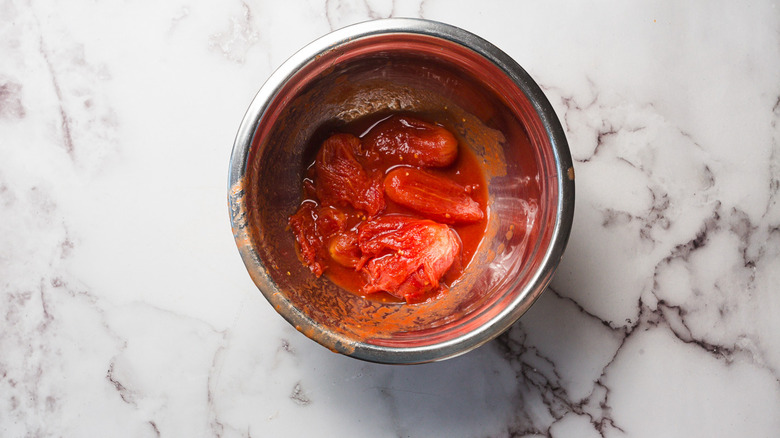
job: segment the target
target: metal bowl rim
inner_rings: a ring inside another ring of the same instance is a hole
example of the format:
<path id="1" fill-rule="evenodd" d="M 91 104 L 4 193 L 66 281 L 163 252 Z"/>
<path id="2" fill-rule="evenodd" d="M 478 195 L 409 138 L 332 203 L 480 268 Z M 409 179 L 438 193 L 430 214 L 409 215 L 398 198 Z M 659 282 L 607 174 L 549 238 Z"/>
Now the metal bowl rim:
<path id="1" fill-rule="evenodd" d="M 520 65 L 500 49 L 481 37 L 455 26 L 430 20 L 407 18 L 389 18 L 358 23 L 329 33 L 313 41 L 294 54 L 277 69 L 260 88 L 246 112 L 236 135 L 230 160 L 228 179 L 228 196 L 229 210 L 233 213 L 238 206 L 230 191 L 246 174 L 248 157 L 257 128 L 262 122 L 264 113 L 283 85 L 302 68 L 322 54 L 355 40 L 382 34 L 419 34 L 443 39 L 466 47 L 492 62 L 508 76 L 528 98 L 540 118 L 551 144 L 557 173 L 558 201 L 550 246 L 546 249 L 539 269 L 513 301 L 497 315 L 477 329 L 463 334 L 445 342 L 418 347 L 403 348 L 379 346 L 350 339 L 342 339 L 340 335 L 329 333 L 311 334 L 321 332 L 324 328 L 297 310 L 287 314 L 277 309 L 285 319 L 305 334 L 326 347 L 352 357 L 373 362 L 393 364 L 413 364 L 445 359 L 466 353 L 497 337 L 517 321 L 547 287 L 567 245 L 573 221 L 574 207 L 574 185 L 572 160 L 565 134 L 553 109 L 540 87 Z M 248 270 L 265 269 L 259 259 L 241 251 L 241 256 Z M 269 301 L 275 292 L 258 287 Z M 231 213 L 231 223 L 235 229 L 238 225 L 235 215 Z"/>

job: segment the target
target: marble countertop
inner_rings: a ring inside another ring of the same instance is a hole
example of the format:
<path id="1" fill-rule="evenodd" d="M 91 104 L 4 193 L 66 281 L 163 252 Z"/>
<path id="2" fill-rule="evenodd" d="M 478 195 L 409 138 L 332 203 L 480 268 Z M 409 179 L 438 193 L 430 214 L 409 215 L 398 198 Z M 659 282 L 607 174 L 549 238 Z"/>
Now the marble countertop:
<path id="1" fill-rule="evenodd" d="M 0 6 L 0 436 L 229 437 L 332 436 L 361 437 L 776 437 L 780 431 L 780 8 L 777 1 L 545 2 L 410 0 L 171 1 L 159 2 L 4 0 Z M 425 17 L 459 26 L 488 39 L 517 60 L 541 85 L 565 127 L 575 163 L 577 190 L 575 221 L 567 252 L 548 291 L 506 334 L 473 352 L 443 362 L 414 366 L 373 365 L 332 353 L 297 332 L 271 308 L 248 277 L 232 239 L 226 202 L 228 160 L 238 125 L 254 94 L 270 73 L 301 46 L 337 27 L 387 16 Z"/>

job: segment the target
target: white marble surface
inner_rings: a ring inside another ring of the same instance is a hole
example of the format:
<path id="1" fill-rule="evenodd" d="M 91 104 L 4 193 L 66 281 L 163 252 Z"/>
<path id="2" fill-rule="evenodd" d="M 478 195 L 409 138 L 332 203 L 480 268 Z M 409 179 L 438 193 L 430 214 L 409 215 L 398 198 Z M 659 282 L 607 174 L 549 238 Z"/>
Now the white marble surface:
<path id="1" fill-rule="evenodd" d="M 180 0 L 165 2 L 0 0 L 0 436 L 7 437 L 211 437 L 343 436 L 348 437 L 777 437 L 780 433 L 780 7 L 777 1 L 517 2 L 251 0 L 215 2 Z M 576 162 L 577 196 L 575 224 L 567 253 L 549 291 L 507 334 L 470 354 L 439 363 L 401 368 L 365 363 L 329 352 L 294 330 L 269 306 L 247 276 L 232 239 L 226 204 L 226 175 L 233 138 L 251 98 L 270 72 L 301 46 L 332 29 L 355 22 L 394 15 L 420 17 L 448 22 L 479 34 L 508 52 L 542 85 L 564 124 Z"/>

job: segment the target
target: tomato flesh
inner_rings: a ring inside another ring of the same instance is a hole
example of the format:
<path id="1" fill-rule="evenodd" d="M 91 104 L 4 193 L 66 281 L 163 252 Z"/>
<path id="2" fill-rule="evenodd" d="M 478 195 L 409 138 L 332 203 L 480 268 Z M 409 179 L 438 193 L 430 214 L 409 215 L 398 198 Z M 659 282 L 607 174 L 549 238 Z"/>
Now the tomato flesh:
<path id="1" fill-rule="evenodd" d="M 358 235 L 356 230 L 352 229 L 340 234 L 335 235 L 330 241 L 328 249 L 330 257 L 337 263 L 345 267 L 352 268 L 356 268 L 360 262 L 362 257 L 362 253 L 358 241 Z"/>
<path id="2" fill-rule="evenodd" d="M 359 230 L 358 242 L 363 255 L 358 267 L 367 274 L 368 281 L 362 291 L 367 294 L 383 291 L 387 292 L 410 303 L 418 302 L 429 292 L 438 288 L 440 279 L 453 263 L 460 252 L 460 241 L 454 231 L 447 226 L 430 220 L 394 215 L 387 215 L 362 224 Z"/>
<path id="3" fill-rule="evenodd" d="M 414 168 L 404 167 L 395 169 L 388 173 L 384 182 L 384 189 L 388 198 L 420 213 L 427 218 L 448 224 L 477 222 L 482 219 L 484 215 L 479 204 L 470 197 L 467 188 L 447 178 Z"/>
<path id="4" fill-rule="evenodd" d="M 451 165 L 458 156 L 458 143 L 455 137 L 444 127 L 411 117 L 394 115 L 380 123 L 370 130 L 364 138 L 365 149 L 369 159 L 376 159 L 381 158 L 397 164 L 407 164 L 426 167 L 445 167 Z"/>
<path id="5" fill-rule="evenodd" d="M 360 147 L 360 140 L 355 136 L 348 134 L 337 134 L 328 138 L 323 144 L 318 154 L 315 164 L 316 179 L 314 184 L 316 193 L 322 203 L 337 205 L 350 205 L 356 209 L 364 211 L 370 216 L 374 216 L 384 209 L 385 204 L 380 175 L 371 177 L 357 160 L 354 154 Z"/>
<path id="6" fill-rule="evenodd" d="M 326 268 L 324 251 L 326 237 L 342 232 L 345 228 L 346 220 L 344 213 L 333 207 L 319 207 L 313 202 L 309 201 L 303 203 L 297 212 L 289 218 L 289 225 L 299 245 L 301 256 L 304 262 L 316 276 L 320 277 Z"/>

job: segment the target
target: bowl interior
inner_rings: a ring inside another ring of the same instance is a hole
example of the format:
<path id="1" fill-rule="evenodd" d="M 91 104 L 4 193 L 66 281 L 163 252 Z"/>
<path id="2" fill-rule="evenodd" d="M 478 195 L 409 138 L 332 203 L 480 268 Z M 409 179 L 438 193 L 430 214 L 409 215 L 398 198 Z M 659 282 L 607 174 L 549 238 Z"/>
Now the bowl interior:
<path id="1" fill-rule="evenodd" d="M 451 40 L 426 34 L 398 32 L 350 39 L 304 62 L 272 92 L 251 126 L 253 133 L 242 176 L 231 189 L 234 214 L 234 231 L 250 274 L 277 311 L 308 336 L 336 351 L 370 360 L 407 362 L 415 358 L 411 353 L 436 349 L 441 357 L 458 353 L 456 345 L 465 343 L 472 348 L 497 335 L 525 311 L 544 288 L 552 272 L 541 272 L 547 263 L 560 208 L 559 173 L 551 141 L 533 102 L 502 68 L 475 51 Z M 359 297 L 336 286 L 325 277 L 315 278 L 298 258 L 292 233 L 287 228 L 287 218 L 299 208 L 303 173 L 321 139 L 344 124 L 380 113 L 397 111 L 414 112 L 441 123 L 456 135 L 462 147 L 471 149 L 482 164 L 489 190 L 487 231 L 470 265 L 444 298 L 428 303 L 413 305 L 383 303 Z M 394 360 L 387 360 L 388 351 L 396 355 Z"/>

